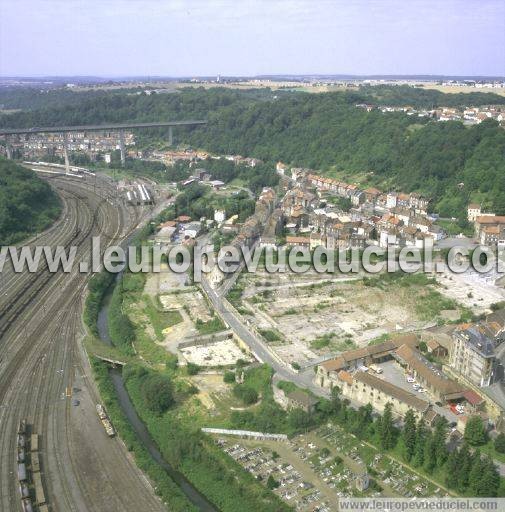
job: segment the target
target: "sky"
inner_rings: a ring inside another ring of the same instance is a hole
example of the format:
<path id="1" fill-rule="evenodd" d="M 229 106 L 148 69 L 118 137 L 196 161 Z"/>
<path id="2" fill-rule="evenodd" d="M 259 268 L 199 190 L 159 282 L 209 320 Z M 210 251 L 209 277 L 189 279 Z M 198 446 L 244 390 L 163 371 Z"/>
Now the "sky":
<path id="1" fill-rule="evenodd" d="M 265 74 L 348 74 L 361 75 L 416 74 L 505 76 L 505 0 L 152 0 L 0 0 L 0 76 L 103 76 L 110 77 L 133 76 L 251 76 Z"/>

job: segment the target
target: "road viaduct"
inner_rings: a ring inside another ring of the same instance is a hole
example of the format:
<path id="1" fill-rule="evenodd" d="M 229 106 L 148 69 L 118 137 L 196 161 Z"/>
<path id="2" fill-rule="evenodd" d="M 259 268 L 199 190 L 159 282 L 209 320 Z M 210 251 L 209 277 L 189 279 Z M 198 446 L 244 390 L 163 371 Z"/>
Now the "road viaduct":
<path id="1" fill-rule="evenodd" d="M 68 134 L 74 132 L 91 132 L 108 131 L 117 132 L 120 146 L 121 158 L 122 165 L 124 166 L 126 161 L 125 138 L 125 130 L 159 128 L 168 127 L 169 131 L 168 138 L 168 143 L 171 147 L 173 143 L 173 129 L 176 127 L 196 126 L 208 124 L 206 120 L 185 120 L 181 121 L 152 122 L 140 123 L 125 123 L 113 124 L 45 127 L 19 128 L 6 129 L 0 130 L 0 136 L 5 137 L 7 157 L 12 159 L 12 152 L 9 137 L 43 133 L 55 133 L 63 135 L 63 142 L 65 163 L 67 174 L 70 170 L 68 151 Z"/>

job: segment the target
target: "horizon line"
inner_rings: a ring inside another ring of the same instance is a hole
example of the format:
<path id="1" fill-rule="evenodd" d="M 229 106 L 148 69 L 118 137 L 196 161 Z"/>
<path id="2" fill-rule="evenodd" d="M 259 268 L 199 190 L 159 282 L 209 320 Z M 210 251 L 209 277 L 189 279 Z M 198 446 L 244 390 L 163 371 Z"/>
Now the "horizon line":
<path id="1" fill-rule="evenodd" d="M 55 74 L 41 75 L 36 74 L 30 75 L 4 75 L 0 74 L 0 79 L 64 79 L 68 78 L 91 79 L 114 80 L 130 80 L 146 78 L 151 79 L 181 80 L 192 79 L 205 79 L 219 77 L 222 79 L 236 79 L 295 78 L 328 78 L 351 79 L 383 78 L 398 79 L 407 79 L 412 78 L 419 79 L 423 78 L 430 79 L 438 79 L 442 78 L 447 79 L 496 79 L 505 80 L 505 75 L 460 74 L 456 75 L 446 74 L 433 74 L 427 73 L 411 74 L 369 73 L 371 74 L 321 73 L 276 73 L 254 74 L 249 75 L 245 74 L 231 74 L 223 75 L 218 73 L 214 74 L 190 75 L 141 74 L 115 75 L 87 74 L 63 74 L 53 75 Z"/>

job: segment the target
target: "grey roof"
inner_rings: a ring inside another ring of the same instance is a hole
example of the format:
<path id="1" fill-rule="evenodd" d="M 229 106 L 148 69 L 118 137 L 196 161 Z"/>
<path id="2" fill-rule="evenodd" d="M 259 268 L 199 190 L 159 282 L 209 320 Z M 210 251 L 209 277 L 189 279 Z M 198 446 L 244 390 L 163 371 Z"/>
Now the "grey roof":
<path id="1" fill-rule="evenodd" d="M 406 404 L 417 411 L 424 412 L 429 408 L 429 403 L 406 391 L 402 388 L 396 386 L 389 382 L 379 378 L 369 373 L 358 371 L 353 374 L 353 379 L 364 383 L 373 388 L 383 392 L 383 393 L 396 399 L 397 400 Z"/>
<path id="2" fill-rule="evenodd" d="M 474 351 L 478 353 L 482 356 L 487 358 L 495 356 L 495 351 L 496 345 L 494 341 L 483 333 L 477 326 L 471 326 L 464 330 L 458 332 L 458 334 L 464 338 L 466 342 Z"/>

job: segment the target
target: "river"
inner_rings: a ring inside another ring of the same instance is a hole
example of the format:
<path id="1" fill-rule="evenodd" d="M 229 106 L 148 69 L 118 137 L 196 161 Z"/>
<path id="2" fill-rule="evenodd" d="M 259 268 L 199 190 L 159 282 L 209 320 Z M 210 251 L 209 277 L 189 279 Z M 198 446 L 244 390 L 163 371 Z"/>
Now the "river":
<path id="1" fill-rule="evenodd" d="M 172 467 L 169 463 L 165 461 L 157 445 L 150 435 L 145 425 L 139 417 L 131 401 L 125 386 L 121 371 L 111 367 L 109 374 L 115 388 L 118 400 L 122 410 L 139 439 L 156 463 L 160 465 L 179 487 L 189 500 L 202 512 L 216 512 L 219 510 L 213 505 L 179 472 Z M 111 293 L 108 293 L 105 297 L 100 311 L 98 317 L 97 325 L 100 339 L 108 345 L 112 345 L 108 330 L 108 323 L 107 319 Z"/>

